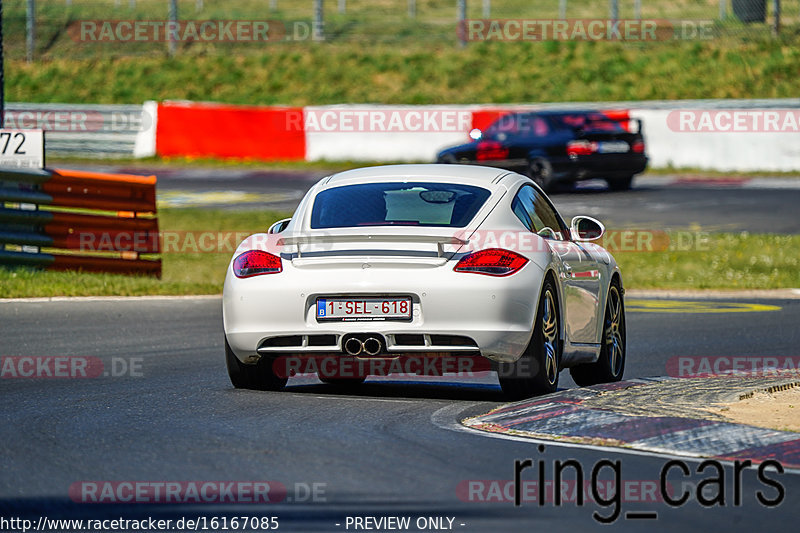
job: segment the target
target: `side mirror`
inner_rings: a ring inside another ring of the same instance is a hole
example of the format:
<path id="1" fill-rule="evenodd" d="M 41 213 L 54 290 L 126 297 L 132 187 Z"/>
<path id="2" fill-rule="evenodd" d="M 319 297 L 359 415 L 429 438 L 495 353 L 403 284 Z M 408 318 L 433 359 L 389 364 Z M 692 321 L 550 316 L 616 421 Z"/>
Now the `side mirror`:
<path id="1" fill-rule="evenodd" d="M 282 232 L 288 225 L 292 218 L 287 218 L 278 221 L 271 225 L 267 231 L 268 234 L 276 234 Z"/>
<path id="2" fill-rule="evenodd" d="M 483 137 L 483 132 L 479 129 L 477 128 L 473 128 L 469 133 L 469 137 L 472 139 L 477 141 Z"/>
<path id="3" fill-rule="evenodd" d="M 591 241 L 599 239 L 605 233 L 605 228 L 602 223 L 595 219 L 587 216 L 577 216 L 572 219 L 570 230 L 572 240 L 577 241 Z"/>

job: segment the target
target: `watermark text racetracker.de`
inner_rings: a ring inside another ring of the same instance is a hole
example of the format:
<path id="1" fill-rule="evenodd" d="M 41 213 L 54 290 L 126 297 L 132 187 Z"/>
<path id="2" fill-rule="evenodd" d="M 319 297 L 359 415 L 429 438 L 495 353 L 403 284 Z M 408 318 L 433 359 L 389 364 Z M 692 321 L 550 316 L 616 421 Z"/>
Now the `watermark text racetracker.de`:
<path id="1" fill-rule="evenodd" d="M 279 21 L 259 20 L 183 20 L 179 21 L 163 20 L 78 20 L 68 25 L 68 33 L 74 41 L 86 43 L 97 42 L 120 42 L 124 43 L 141 42 L 165 42 L 169 41 L 186 42 L 265 42 L 272 40 L 283 40 L 285 33 L 283 24 Z"/>
<path id="2" fill-rule="evenodd" d="M 98 132 L 113 132 L 118 133 L 147 131 L 153 126 L 153 119 L 149 114 L 139 109 L 135 111 L 114 110 L 107 113 L 102 113 L 95 109 L 75 107 L 66 107 L 62 109 L 28 109 L 22 108 L 6 109 L 3 118 L 3 124 L 6 129 L 40 129 L 50 132 L 79 133 Z"/>
<path id="3" fill-rule="evenodd" d="M 336 379 L 350 379 L 371 376 L 418 377 L 436 377 L 451 375 L 468 379 L 486 377 L 493 368 L 490 360 L 480 357 L 449 355 L 443 353 L 434 355 L 402 356 L 391 358 L 368 358 L 342 357 L 338 355 L 280 355 L 272 360 L 272 370 L 279 377 L 291 377 L 316 374 L 323 378 Z M 538 367 L 534 360 L 527 364 L 503 366 L 496 369 L 501 375 L 516 375 L 520 378 L 524 375 L 537 375 Z"/>
<path id="4" fill-rule="evenodd" d="M 470 130 L 472 126 L 472 111 L 444 107 L 440 109 L 432 108 L 423 109 L 383 107 L 366 107 L 361 109 L 355 108 L 318 110 L 309 108 L 299 111 L 290 111 L 286 113 L 285 128 L 287 132 L 328 133 L 354 133 L 358 132 L 381 133 L 399 133 L 403 132 L 420 133 L 438 133 L 445 132 L 462 133 Z"/>
<path id="5" fill-rule="evenodd" d="M 674 132 L 691 133 L 800 133 L 800 109 L 721 109 L 715 110 L 699 109 L 670 110 L 666 118 L 668 128 Z"/>
<path id="6" fill-rule="evenodd" d="M 144 357 L 112 357 L 105 359 L 94 356 L 60 356 L 0 356 L 0 379 L 87 379 L 105 377 L 144 377 L 143 367 Z"/>
<path id="7" fill-rule="evenodd" d="M 157 250 L 163 253 L 234 253 L 240 245 L 276 253 L 283 251 L 284 242 L 280 234 L 254 234 L 238 231 L 166 231 L 156 232 L 140 230 L 127 231 L 77 231 L 63 237 L 63 247 L 88 252 L 112 252 L 127 251 L 148 253 Z M 711 250 L 710 234 L 702 231 L 673 231 L 634 229 L 607 229 L 600 238 L 584 246 L 601 246 L 610 253 L 683 251 L 707 252 Z M 466 252 L 489 248 L 502 248 L 525 252 L 557 251 L 565 246 L 570 241 L 554 239 L 544 239 L 532 232 L 524 230 L 495 230 L 488 229 L 472 231 L 458 230 L 453 232 L 449 244 Z M 309 242 L 308 251 L 325 251 L 331 248 L 331 244 L 323 241 L 324 232 L 318 232 L 320 242 Z"/>
<path id="8" fill-rule="evenodd" d="M 786 375 L 800 375 L 800 356 L 676 356 L 669 358 L 666 365 L 667 375 L 679 378 L 697 378 L 719 376 L 748 377 L 780 377 Z"/>
<path id="9" fill-rule="evenodd" d="M 318 35 L 316 24 L 303 21 L 284 22 L 279 20 L 253 19 L 219 20 L 168 20 L 162 19 L 140 20 L 83 19 L 70 22 L 67 27 L 67 32 L 73 41 L 85 44 L 116 43 L 159 43 L 168 42 L 191 43 L 255 43 L 259 44 L 290 41 L 296 42 L 314 40 Z"/>
<path id="10" fill-rule="evenodd" d="M 672 40 L 708 40 L 714 38 L 714 21 L 708 20 L 627 19 L 466 19 L 457 26 L 458 37 L 463 41 L 603 41 L 649 42 Z"/>
<path id="11" fill-rule="evenodd" d="M 300 503 L 315 503 L 327 501 L 327 484 L 322 482 L 297 482 L 287 485 L 275 480 L 246 481 L 242 480 L 158 481 L 79 481 L 69 485 L 69 498 L 76 503 L 98 504 L 269 504 L 289 502 Z"/>

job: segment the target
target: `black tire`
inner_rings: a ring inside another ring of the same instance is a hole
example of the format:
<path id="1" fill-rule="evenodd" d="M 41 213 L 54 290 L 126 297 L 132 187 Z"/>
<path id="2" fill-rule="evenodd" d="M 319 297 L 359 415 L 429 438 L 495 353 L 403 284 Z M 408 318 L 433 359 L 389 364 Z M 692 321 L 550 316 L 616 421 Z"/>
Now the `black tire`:
<path id="1" fill-rule="evenodd" d="M 600 355 L 596 363 L 576 366 L 570 369 L 571 376 L 577 385 L 584 386 L 621 381 L 624 372 L 626 353 L 626 329 L 624 303 L 620 286 L 618 281 L 614 280 L 610 286 L 604 317 L 604 323 Z"/>
<path id="2" fill-rule="evenodd" d="M 231 349 L 225 338 L 225 346 L 226 364 L 230 381 L 235 388 L 268 391 L 278 391 L 284 388 L 288 380 L 288 377 L 281 378 L 274 373 L 272 366 L 272 359 L 264 357 L 256 364 L 245 364 L 239 361 Z"/>
<path id="3" fill-rule="evenodd" d="M 559 340 L 559 316 L 557 295 L 552 281 L 547 279 L 542 290 L 533 331 L 528 346 L 517 362 L 509 364 L 501 364 L 498 368 L 498 377 L 502 390 L 509 399 L 514 400 L 555 392 L 558 386 L 559 368 L 561 357 L 561 344 Z"/>
<path id="4" fill-rule="evenodd" d="M 452 154 L 446 154 L 439 158 L 438 163 L 445 164 L 455 164 L 458 162 L 457 161 L 456 157 Z"/>
<path id="5" fill-rule="evenodd" d="M 615 191 L 619 191 L 630 190 L 634 176 L 628 176 L 623 178 L 607 179 L 608 186 L 610 190 Z"/>
<path id="6" fill-rule="evenodd" d="M 550 192 L 554 189 L 555 181 L 552 165 L 547 159 L 539 157 L 531 160 L 528 163 L 527 175 L 545 192 Z"/>

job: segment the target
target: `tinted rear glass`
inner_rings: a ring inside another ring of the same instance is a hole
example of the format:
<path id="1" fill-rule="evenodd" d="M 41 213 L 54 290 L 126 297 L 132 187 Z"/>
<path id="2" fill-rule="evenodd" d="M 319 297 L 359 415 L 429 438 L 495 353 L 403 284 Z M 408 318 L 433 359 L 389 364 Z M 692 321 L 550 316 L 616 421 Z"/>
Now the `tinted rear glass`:
<path id="1" fill-rule="evenodd" d="M 489 190 L 479 187 L 459 184 L 416 182 L 396 182 L 392 183 L 375 183 L 343 186 L 325 190 L 316 195 L 311 216 L 311 228 L 316 229 L 350 227 L 399 225 L 413 226 L 463 227 L 474 217 L 491 194 Z"/>
<path id="2" fill-rule="evenodd" d="M 619 122 L 615 121 L 600 113 L 575 113 L 577 114 L 551 115 L 551 120 L 563 127 L 578 129 L 597 131 L 625 132 L 625 130 Z"/>

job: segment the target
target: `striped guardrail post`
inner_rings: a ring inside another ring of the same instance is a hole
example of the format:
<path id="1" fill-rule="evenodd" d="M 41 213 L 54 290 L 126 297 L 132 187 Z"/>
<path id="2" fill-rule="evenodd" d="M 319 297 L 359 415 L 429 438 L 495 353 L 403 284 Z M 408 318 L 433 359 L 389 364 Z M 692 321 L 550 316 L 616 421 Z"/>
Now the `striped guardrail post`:
<path id="1" fill-rule="evenodd" d="M 29 170 L 0 168 L 0 265 L 40 267 L 55 270 L 75 270 L 161 276 L 161 258 L 142 258 L 139 254 L 158 254 L 160 250 L 155 190 L 156 177 L 56 169 Z M 19 204 L 35 204 L 36 210 L 25 209 Z M 36 247 L 36 252 L 27 251 L 27 247 Z"/>

